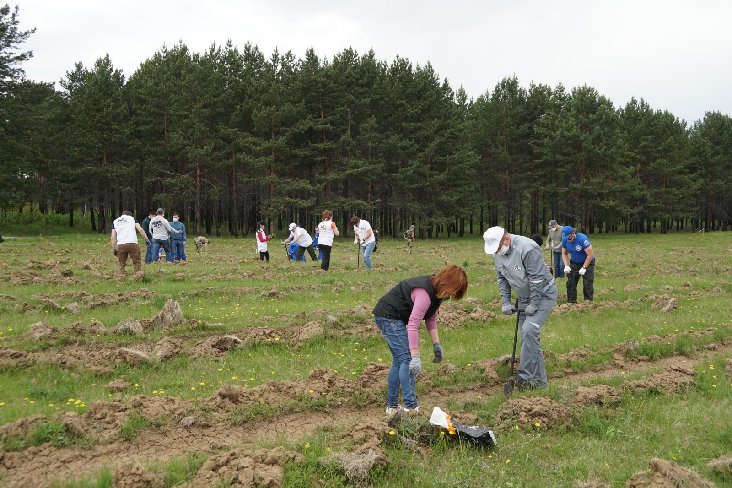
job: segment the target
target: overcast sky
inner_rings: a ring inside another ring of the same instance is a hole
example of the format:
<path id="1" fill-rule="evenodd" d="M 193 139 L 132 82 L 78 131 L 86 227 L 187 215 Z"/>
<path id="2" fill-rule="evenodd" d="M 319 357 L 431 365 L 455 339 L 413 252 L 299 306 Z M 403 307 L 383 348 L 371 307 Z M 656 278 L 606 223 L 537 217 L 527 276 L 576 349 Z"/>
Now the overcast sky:
<path id="1" fill-rule="evenodd" d="M 703 118 L 706 111 L 718 111 L 732 116 L 732 0 L 441 0 L 382 0 L 329 2 L 318 0 L 18 0 L 22 29 L 38 28 L 23 47 L 33 50 L 35 56 L 23 65 L 29 80 L 57 82 L 80 61 L 87 67 L 108 53 L 115 67 L 129 77 L 139 65 L 162 47 L 182 41 L 193 51 L 202 52 L 213 43 L 223 44 L 230 38 L 236 47 L 252 42 L 267 56 L 276 48 L 300 56 L 311 46 L 319 56 L 328 58 L 350 46 L 361 54 L 373 49 L 378 58 L 390 62 L 398 55 L 422 66 L 429 61 L 442 78 L 447 78 L 454 89 L 462 86 L 473 99 L 492 89 L 504 77 L 515 75 L 525 88 L 532 82 L 571 88 L 587 84 L 622 107 L 632 97 L 643 98 L 655 109 L 667 110 L 690 123 Z"/>

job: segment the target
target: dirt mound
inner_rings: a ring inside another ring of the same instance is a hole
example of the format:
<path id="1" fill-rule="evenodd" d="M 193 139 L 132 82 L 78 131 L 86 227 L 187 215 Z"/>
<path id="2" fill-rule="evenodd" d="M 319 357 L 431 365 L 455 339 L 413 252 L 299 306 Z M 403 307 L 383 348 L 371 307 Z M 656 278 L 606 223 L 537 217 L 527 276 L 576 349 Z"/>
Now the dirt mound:
<path id="1" fill-rule="evenodd" d="M 44 415 L 36 414 L 31 416 L 22 418 L 14 422 L 0 426 L 0 439 L 4 440 L 10 437 L 18 439 L 24 439 L 39 425 L 48 421 L 48 418 Z"/>
<path id="2" fill-rule="evenodd" d="M 313 321 L 293 330 L 291 338 L 291 342 L 295 344 L 300 344 L 309 340 L 315 337 L 323 335 L 324 331 L 324 327 L 321 321 Z"/>
<path id="3" fill-rule="evenodd" d="M 497 368 L 500 365 L 508 365 L 510 368 L 511 356 L 509 355 L 505 355 L 498 358 L 491 358 L 473 362 L 474 365 L 483 369 L 483 376 L 486 381 L 493 382 L 502 381 L 498 373 Z M 516 366 L 520 362 L 520 358 L 517 356 L 515 359 Z"/>
<path id="4" fill-rule="evenodd" d="M 121 378 L 111 382 L 107 386 L 107 390 L 113 393 L 126 391 L 128 389 L 133 385 Z"/>
<path id="5" fill-rule="evenodd" d="M 116 333 L 122 335 L 126 334 L 131 335 L 141 335 L 145 332 L 142 323 L 138 320 L 129 318 L 120 322 L 119 322 L 114 331 Z"/>
<path id="6" fill-rule="evenodd" d="M 621 391 L 617 388 L 607 385 L 596 385 L 591 387 L 578 387 L 575 396 L 573 400 L 575 404 L 582 405 L 604 405 L 611 406 L 619 404 L 621 400 Z"/>
<path id="7" fill-rule="evenodd" d="M 119 348 L 116 353 L 115 358 L 116 362 L 121 362 L 127 364 L 131 366 L 136 366 L 152 362 L 151 358 L 146 352 L 135 349 L 129 348 Z"/>
<path id="8" fill-rule="evenodd" d="M 387 382 L 390 365 L 382 363 L 368 363 L 360 375 L 359 374 L 358 383 L 359 388 L 366 391 L 380 391 Z"/>
<path id="9" fill-rule="evenodd" d="M 587 482 L 578 481 L 576 486 L 578 487 L 576 488 L 611 488 L 611 485 L 603 481 L 585 481 Z"/>
<path id="10" fill-rule="evenodd" d="M 571 419 L 571 413 L 570 409 L 548 398 L 540 397 L 529 397 L 509 400 L 503 409 L 499 412 L 497 417 L 500 422 L 499 427 L 506 429 L 514 428 L 517 425 L 522 426 L 546 428 L 567 425 Z"/>
<path id="11" fill-rule="evenodd" d="M 55 419 L 61 423 L 66 431 L 67 432 L 78 438 L 83 438 L 87 436 L 88 432 L 88 427 L 84 418 L 79 413 L 73 412 L 60 412 L 56 414 Z"/>
<path id="12" fill-rule="evenodd" d="M 709 462 L 707 466 L 714 472 L 719 474 L 723 476 L 732 476 L 732 453 L 728 453 L 720 457 Z"/>
<path id="13" fill-rule="evenodd" d="M 301 455 L 278 447 L 270 450 L 247 451 L 243 449 L 237 449 L 209 458 L 199 470 L 194 479 L 187 485 L 193 487 L 207 487 L 223 485 L 234 487 L 267 487 L 272 488 L 284 486 L 284 466 L 288 461 L 301 462 L 305 459 Z"/>
<path id="14" fill-rule="evenodd" d="M 265 291 L 260 294 L 261 298 L 281 298 L 285 296 L 285 293 L 281 292 L 276 289 L 274 286 L 271 290 Z"/>
<path id="15" fill-rule="evenodd" d="M 322 395 L 329 395 L 335 393 L 351 394 L 358 391 L 358 385 L 353 382 L 346 379 L 331 370 L 325 369 L 317 369 L 310 373 L 306 381 L 307 387 Z"/>
<path id="16" fill-rule="evenodd" d="M 451 304 L 445 306 L 440 310 L 439 315 L 440 326 L 444 328 L 453 328 L 458 327 L 465 322 L 470 321 L 484 322 L 494 318 L 495 314 L 491 312 L 483 310 L 479 306 L 474 308 L 461 305 Z"/>
<path id="17" fill-rule="evenodd" d="M 0 368 L 9 368 L 24 367 L 33 363 L 32 358 L 25 352 L 12 349 L 0 349 Z"/>
<path id="18" fill-rule="evenodd" d="M 163 308 L 152 320 L 153 327 L 158 326 L 162 327 L 165 330 L 169 330 L 185 321 L 185 318 L 181 306 L 176 300 L 168 299 L 164 305 Z"/>
<path id="19" fill-rule="evenodd" d="M 385 464 L 386 458 L 380 449 L 369 449 L 363 452 L 340 453 L 329 455 L 319 461 L 324 465 L 335 464 L 343 470 L 349 482 L 357 486 L 362 486 L 366 484 L 370 473 L 374 466 Z"/>
<path id="20" fill-rule="evenodd" d="M 673 394 L 683 392 L 695 385 L 695 373 L 688 365 L 678 362 L 649 377 L 639 380 L 630 381 L 624 384 L 625 388 L 632 391 L 648 390 L 663 394 Z"/>
<path id="21" fill-rule="evenodd" d="M 624 291 L 628 292 L 633 291 L 645 289 L 649 289 L 651 287 L 647 285 L 631 284 L 629 284 L 624 287 Z"/>
<path id="22" fill-rule="evenodd" d="M 651 306 L 655 309 L 660 309 L 661 313 L 666 313 L 676 308 L 677 308 L 677 300 L 673 297 L 669 297 L 665 295 L 662 295 L 655 299 L 655 300 Z"/>
<path id="23" fill-rule="evenodd" d="M 226 351 L 240 346 L 244 343 L 237 335 L 223 335 L 210 337 L 201 342 L 197 343 L 192 349 L 191 354 L 194 357 L 219 357 L 224 355 Z"/>
<path id="24" fill-rule="evenodd" d="M 355 452 L 366 452 L 370 450 L 377 450 L 381 443 L 381 437 L 386 434 L 389 430 L 386 420 L 382 419 L 370 419 L 362 423 L 358 423 L 351 428 L 347 433 L 342 436 L 354 443 L 357 447 Z"/>
<path id="25" fill-rule="evenodd" d="M 165 486 L 163 479 L 160 475 L 145 470 L 140 464 L 134 463 L 127 463 L 118 466 L 114 472 L 112 488 L 156 488 Z"/>
<path id="26" fill-rule="evenodd" d="M 157 361 L 162 361 L 167 359 L 180 353 L 183 347 L 184 340 L 182 338 L 165 337 L 156 343 L 153 355 Z"/>
<path id="27" fill-rule="evenodd" d="M 29 330 L 21 337 L 35 340 L 46 339 L 52 338 L 56 336 L 58 332 L 56 329 L 50 327 L 42 322 L 38 322 L 29 326 Z"/>
<path id="28" fill-rule="evenodd" d="M 714 488 L 715 484 L 703 478 L 698 474 L 690 469 L 684 468 L 672 462 L 659 459 L 652 459 L 649 464 L 651 471 L 650 473 L 639 473 L 630 478 L 626 484 L 626 488 L 675 488 L 679 487 L 690 488 Z"/>

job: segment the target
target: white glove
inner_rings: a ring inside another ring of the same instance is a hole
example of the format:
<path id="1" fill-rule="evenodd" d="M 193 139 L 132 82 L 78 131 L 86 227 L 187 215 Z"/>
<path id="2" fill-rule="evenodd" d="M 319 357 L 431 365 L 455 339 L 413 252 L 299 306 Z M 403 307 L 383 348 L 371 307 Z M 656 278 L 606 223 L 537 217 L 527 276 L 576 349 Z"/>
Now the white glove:
<path id="1" fill-rule="evenodd" d="M 585 275 L 586 271 L 586 268 L 582 267 L 579 271 L 579 275 L 581 276 Z"/>
<path id="2" fill-rule="evenodd" d="M 551 249 L 550 248 L 549 244 L 548 246 L 547 244 L 544 249 L 547 250 Z"/>
<path id="3" fill-rule="evenodd" d="M 571 267 L 569 266 L 565 266 L 564 269 L 564 273 L 566 274 L 571 273 Z"/>
<path id="4" fill-rule="evenodd" d="M 359 243 L 359 239 L 355 239 L 357 240 L 354 240 L 354 244 L 358 245 Z"/>

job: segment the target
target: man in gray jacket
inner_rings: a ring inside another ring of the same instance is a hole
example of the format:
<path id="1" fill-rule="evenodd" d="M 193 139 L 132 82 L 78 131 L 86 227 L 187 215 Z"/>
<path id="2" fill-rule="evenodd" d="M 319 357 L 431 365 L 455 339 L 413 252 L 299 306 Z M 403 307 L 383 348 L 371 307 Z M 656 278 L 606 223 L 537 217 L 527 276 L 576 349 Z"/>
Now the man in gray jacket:
<path id="1" fill-rule="evenodd" d="M 516 312 L 520 313 L 519 322 L 521 343 L 519 368 L 517 374 L 509 378 L 509 383 L 518 388 L 545 387 L 548 383 L 540 341 L 540 333 L 549 314 L 555 303 L 558 294 L 555 281 L 544 262 L 541 248 L 532 240 L 522 236 L 510 234 L 501 227 L 492 227 L 484 233 L 485 253 L 494 257 L 498 288 L 501 296 L 502 314 L 511 315 Z M 518 301 L 518 312 L 511 302 L 511 289 L 515 291 Z"/>
<path id="2" fill-rule="evenodd" d="M 169 240 L 170 234 L 179 234 L 180 232 L 171 227 L 170 223 L 164 216 L 164 209 L 158 208 L 155 217 L 151 219 L 149 226 L 150 233 L 152 234 L 152 244 L 153 260 L 158 263 L 159 257 L 159 251 L 160 247 L 164 248 L 166 255 L 166 261 L 173 264 L 174 260 L 171 244 Z"/>
<path id="3" fill-rule="evenodd" d="M 560 278 L 564 277 L 564 266 L 562 260 L 562 226 L 555 220 L 551 220 L 549 223 L 549 229 L 546 241 L 546 245 L 545 249 L 547 250 L 551 249 L 554 274 L 556 278 Z"/>

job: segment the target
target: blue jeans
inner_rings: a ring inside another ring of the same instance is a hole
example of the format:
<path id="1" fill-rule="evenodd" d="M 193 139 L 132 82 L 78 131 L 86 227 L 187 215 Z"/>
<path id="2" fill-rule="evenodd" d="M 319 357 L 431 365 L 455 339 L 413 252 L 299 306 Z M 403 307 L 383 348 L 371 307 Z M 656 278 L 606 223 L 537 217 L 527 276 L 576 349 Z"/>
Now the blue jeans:
<path id="1" fill-rule="evenodd" d="M 175 260 L 186 260 L 186 257 L 184 249 L 185 245 L 185 241 L 179 240 L 172 240 L 172 247 Z"/>
<path id="2" fill-rule="evenodd" d="M 564 265 L 562 259 L 562 252 L 552 251 L 553 257 L 553 263 L 555 278 L 560 278 L 565 276 L 564 271 Z"/>
<path id="3" fill-rule="evenodd" d="M 413 408 L 417 407 L 414 383 L 414 378 L 409 372 L 409 365 L 411 357 L 406 326 L 403 321 L 381 317 L 375 317 L 376 324 L 386 340 L 392 355 L 393 360 L 388 376 L 387 407 L 395 407 L 399 405 L 398 400 L 399 388 L 401 387 L 405 408 Z"/>
<path id="4" fill-rule="evenodd" d="M 146 250 L 144 262 L 148 264 L 152 263 L 153 260 L 152 243 L 150 244 L 152 245 L 146 246 Z"/>
<path id="5" fill-rule="evenodd" d="M 165 251 L 166 257 L 166 261 L 173 262 L 173 255 L 171 247 L 169 240 L 153 239 L 152 244 L 152 249 L 153 259 L 156 263 L 159 259 L 159 252 L 161 246 Z"/>
<path id="6" fill-rule="evenodd" d="M 372 269 L 371 255 L 376 244 L 376 242 L 374 241 L 369 243 L 362 247 L 362 252 L 364 259 L 364 263 L 368 271 Z"/>

